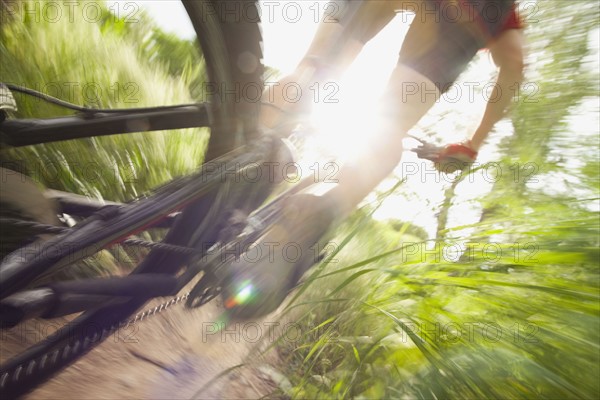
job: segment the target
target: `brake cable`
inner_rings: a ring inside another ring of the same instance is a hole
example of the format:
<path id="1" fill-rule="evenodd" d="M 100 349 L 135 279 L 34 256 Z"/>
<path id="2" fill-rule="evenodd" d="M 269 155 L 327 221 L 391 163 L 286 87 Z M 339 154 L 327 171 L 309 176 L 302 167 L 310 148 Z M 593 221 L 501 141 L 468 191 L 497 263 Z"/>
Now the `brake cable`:
<path id="1" fill-rule="evenodd" d="M 86 107 L 74 104 L 32 89 L 12 84 L 7 83 L 3 84 L 9 89 L 16 92 L 38 98 L 55 105 L 87 114 L 102 113 L 125 114 L 123 113 L 143 112 L 169 110 L 192 106 L 198 106 L 198 104 L 193 103 L 189 104 L 185 104 L 165 106 L 146 107 L 125 109 L 116 109 L 94 108 Z"/>

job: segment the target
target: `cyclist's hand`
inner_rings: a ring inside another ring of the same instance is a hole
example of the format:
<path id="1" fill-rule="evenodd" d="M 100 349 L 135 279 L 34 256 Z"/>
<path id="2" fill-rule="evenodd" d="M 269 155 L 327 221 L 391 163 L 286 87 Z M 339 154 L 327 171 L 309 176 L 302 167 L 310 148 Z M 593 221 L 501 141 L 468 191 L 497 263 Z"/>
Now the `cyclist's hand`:
<path id="1" fill-rule="evenodd" d="M 452 173 L 458 170 L 461 170 L 465 168 L 476 160 L 478 153 L 470 147 L 468 143 L 458 143 L 454 144 L 450 144 L 441 149 L 434 164 L 436 169 L 441 172 Z"/>

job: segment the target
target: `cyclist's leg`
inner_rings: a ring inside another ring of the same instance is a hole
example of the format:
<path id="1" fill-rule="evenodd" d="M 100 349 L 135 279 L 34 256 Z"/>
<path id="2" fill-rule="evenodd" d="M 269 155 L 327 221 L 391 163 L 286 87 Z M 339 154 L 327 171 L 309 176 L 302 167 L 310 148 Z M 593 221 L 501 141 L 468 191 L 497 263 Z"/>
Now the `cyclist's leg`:
<path id="1" fill-rule="evenodd" d="M 402 1 L 396 0 L 365 0 L 361 1 L 347 0 L 339 3 L 345 3 L 348 8 L 339 21 L 339 25 L 343 28 L 341 32 L 342 36 L 338 42 L 342 46 L 329 42 L 329 47 L 321 46 L 317 35 L 315 42 L 316 46 L 309 49 L 307 55 L 317 56 L 320 60 L 333 68 L 339 75 L 354 61 L 364 46 L 380 32 L 395 16 L 396 10 L 402 6 Z M 327 20 L 321 25 L 328 25 Z"/>
<path id="2" fill-rule="evenodd" d="M 433 0 L 420 3 L 401 49 L 398 63 L 388 83 L 387 90 L 382 100 L 382 110 L 386 122 L 381 136 L 368 155 L 342 168 L 339 174 L 339 185 L 333 192 L 341 213 L 347 213 L 393 171 L 400 161 L 402 153 L 402 140 L 407 132 L 424 116 L 466 67 L 483 43 L 473 26 L 474 21 L 465 21 L 447 20 L 442 13 L 438 2 Z"/>
<path id="3" fill-rule="evenodd" d="M 303 90 L 316 81 L 338 76 L 353 62 L 364 46 L 371 39 L 386 25 L 393 19 L 398 1 L 380 0 L 371 1 L 351 0 L 339 0 L 334 2 L 336 12 L 324 16 L 309 48 L 293 73 L 277 82 L 277 87 L 282 88 L 289 84 L 298 84 Z M 293 103 L 286 100 L 283 91 L 278 89 L 265 91 L 268 96 L 267 101 L 276 107 L 265 107 L 261 113 L 261 122 L 264 126 L 272 128 L 280 122 L 282 117 L 282 111 L 286 113 L 295 113 L 310 106 L 310 96 L 306 96 L 299 101 Z"/>

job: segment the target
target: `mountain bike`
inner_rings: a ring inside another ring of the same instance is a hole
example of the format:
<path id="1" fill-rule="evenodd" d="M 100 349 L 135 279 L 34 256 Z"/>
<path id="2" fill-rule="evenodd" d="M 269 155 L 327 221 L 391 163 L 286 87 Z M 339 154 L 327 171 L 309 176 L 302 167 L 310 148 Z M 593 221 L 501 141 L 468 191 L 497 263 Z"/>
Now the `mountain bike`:
<path id="1" fill-rule="evenodd" d="M 17 147 L 94 136 L 121 134 L 138 131 L 142 120 L 145 131 L 198 127 L 210 127 L 211 133 L 204 165 L 195 173 L 172 181 L 127 204 L 92 201 L 67 193 L 53 193 L 61 213 L 79 217 L 73 227 L 57 226 L 28 219 L 2 218 L 3 226 L 24 227 L 54 235 L 46 241 L 30 243 L 5 257 L 0 268 L 0 319 L 3 329 L 8 329 L 30 318 L 50 318 L 77 313 L 82 313 L 58 331 L 2 365 L 0 369 L 0 390 L 2 398 L 17 397 L 31 390 L 85 354 L 120 327 L 151 298 L 177 295 L 191 281 L 200 275 L 200 280 L 192 290 L 166 303 L 165 307 L 184 300 L 192 307 L 200 306 L 218 295 L 225 275 L 221 273 L 222 266 L 232 261 L 214 248 L 232 249 L 258 240 L 281 215 L 281 202 L 308 186 L 308 181 L 296 186 L 259 209 L 278 182 L 273 178 L 239 183 L 235 178 L 249 169 L 280 156 L 286 149 L 279 137 L 261 135 L 257 125 L 259 104 L 242 96 L 235 98 L 213 94 L 207 103 L 131 109 L 94 109 L 77 106 L 26 88 L 8 84 L 3 89 L 0 129 L 3 146 Z M 261 90 L 263 73 L 261 39 L 258 19 L 244 18 L 229 19 L 223 11 L 228 2 L 196 0 L 182 2 L 196 31 L 206 66 L 209 84 L 217 88 L 253 84 Z M 79 280 L 40 284 L 47 275 L 118 243 L 149 247 L 150 251 L 128 276 Z M 44 119 L 7 119 L 12 106 L 12 93 L 37 96 L 78 112 L 72 116 Z M 168 230 L 161 243 L 151 243 L 130 237 L 153 226 Z M 235 1 L 242 5 L 246 16 L 258 14 L 254 0 Z M 247 68 L 239 62 L 242 57 L 254 67 Z"/>
<path id="2" fill-rule="evenodd" d="M 274 310 L 307 270 L 323 257 L 320 246 L 335 216 L 335 198 L 315 194 L 323 182 L 310 175 L 277 195 L 286 173 L 281 166 L 295 166 L 289 138 L 292 124 L 265 134 L 258 125 L 260 103 L 243 94 L 233 97 L 215 91 L 206 103 L 129 109 L 95 109 L 78 106 L 33 90 L 8 83 L 0 89 L 0 130 L 2 146 L 16 147 L 96 136 L 123 134 L 138 131 L 141 125 L 147 131 L 199 127 L 209 127 L 211 132 L 204 164 L 194 173 L 171 181 L 128 203 L 100 202 L 69 193 L 50 191 L 46 193 L 59 205 L 58 214 L 74 217 L 77 223 L 70 227 L 19 214 L 12 217 L 2 214 L 1 225 L 49 235 L 47 240 L 30 243 L 13 251 L 4 258 L 0 267 L 0 323 L 2 329 L 9 329 L 31 318 L 48 319 L 80 313 L 76 318 L 53 334 L 0 366 L 0 391 L 2 398 L 17 397 L 28 392 L 80 358 L 118 329 L 181 302 L 190 307 L 198 307 L 221 295 L 226 309 L 232 317 L 261 315 Z M 217 88 L 253 85 L 262 91 L 264 73 L 257 7 L 255 0 L 218 1 L 214 0 L 183 0 L 184 5 L 196 32 L 206 66 L 209 84 Z M 54 272 L 117 244 L 146 247 L 150 251 L 127 276 L 50 282 L 46 279 Z M 14 95 L 34 96 L 77 112 L 72 116 L 43 119 L 16 119 L 8 117 L 15 108 Z M 269 246 L 274 240 L 291 241 L 306 253 L 301 257 L 272 261 L 268 251 L 250 261 L 239 256 L 262 246 Z M 153 227 L 168 231 L 161 242 L 148 242 L 134 236 Z M 150 298 L 176 296 L 161 305 L 133 316 Z M 226 3 L 241 4 L 246 18 L 229 18 Z M 255 272 L 267 264 L 279 264 L 272 274 L 257 280 Z M 299 208 L 310 211 L 310 219 L 293 218 Z M 195 281 L 193 288 L 186 292 L 186 287 Z"/>

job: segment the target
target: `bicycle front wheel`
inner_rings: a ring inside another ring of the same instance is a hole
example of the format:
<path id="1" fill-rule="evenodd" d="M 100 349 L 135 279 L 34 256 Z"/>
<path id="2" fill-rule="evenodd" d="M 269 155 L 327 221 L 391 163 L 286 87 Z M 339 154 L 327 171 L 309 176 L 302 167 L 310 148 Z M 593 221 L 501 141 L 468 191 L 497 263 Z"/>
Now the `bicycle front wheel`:
<path id="1" fill-rule="evenodd" d="M 205 159 L 211 160 L 256 137 L 259 106 L 256 95 L 262 91 L 262 78 L 263 72 L 261 38 L 256 0 L 219 1 L 215 0 L 190 0 L 183 3 L 197 34 L 208 76 L 209 97 L 211 121 L 211 132 Z M 0 367 L 0 390 L 3 398 L 17 397 L 31 390 L 91 350 L 145 303 L 146 299 L 133 299 L 126 303 L 85 312 L 51 337 L 36 344 L 7 362 Z M 187 256 L 166 254 L 162 252 L 151 251 L 134 270 L 134 274 L 157 272 L 172 272 L 187 261 Z M 167 243 L 186 245 L 197 224 L 180 217 L 164 238 Z M 209 205 L 212 200 L 209 196 L 188 207 L 183 216 L 196 213 Z M 230 10 L 232 6 L 244 11 L 236 14 L 234 18 L 224 10 Z"/>

